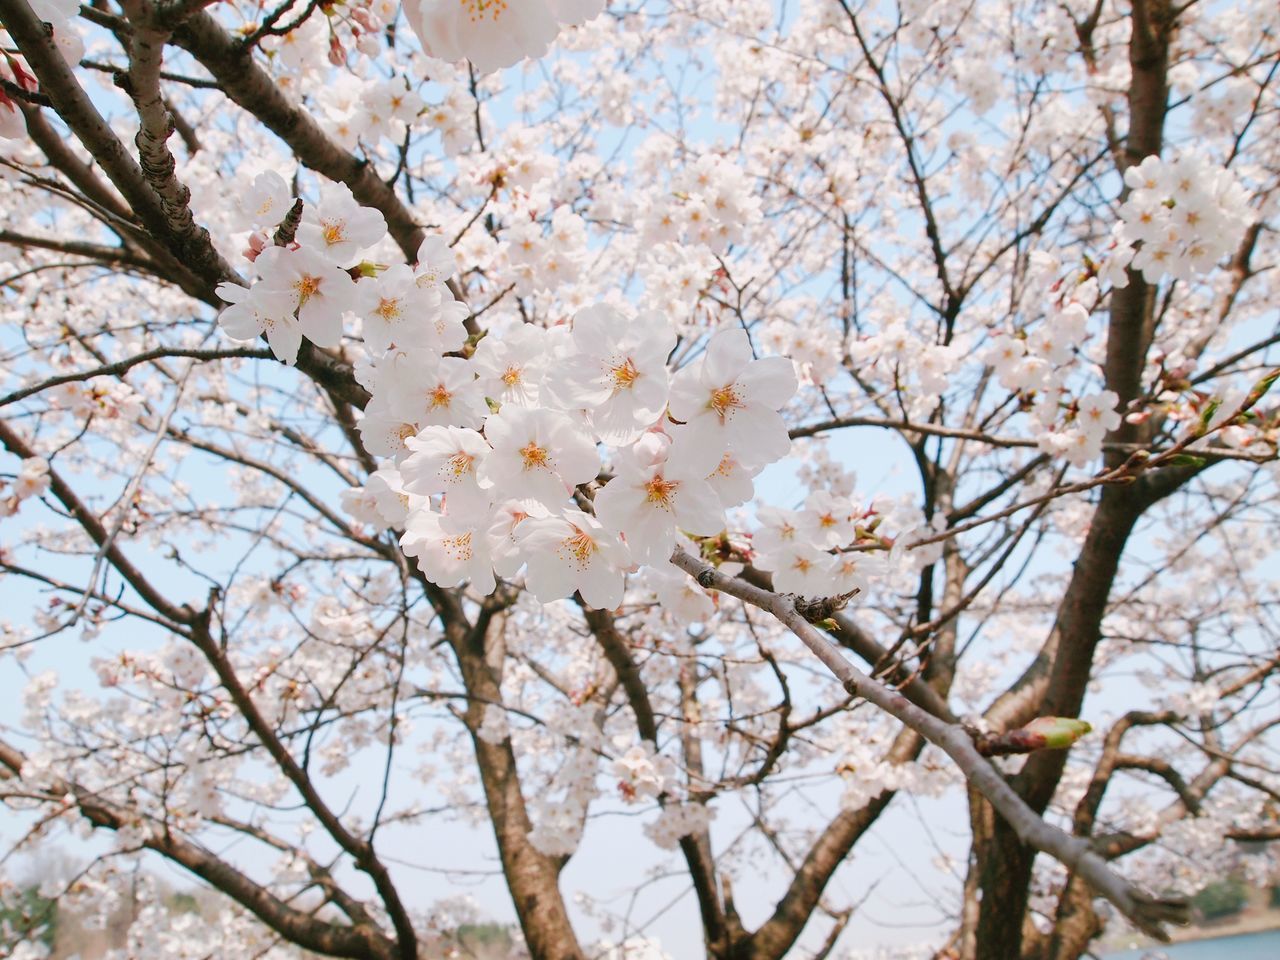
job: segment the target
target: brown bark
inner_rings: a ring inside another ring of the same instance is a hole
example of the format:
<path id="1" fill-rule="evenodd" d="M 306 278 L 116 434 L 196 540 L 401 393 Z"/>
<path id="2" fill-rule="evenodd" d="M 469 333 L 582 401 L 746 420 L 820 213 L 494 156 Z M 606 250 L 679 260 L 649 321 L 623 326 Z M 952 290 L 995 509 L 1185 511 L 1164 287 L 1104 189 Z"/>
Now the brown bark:
<path id="1" fill-rule="evenodd" d="M 201 12 L 192 16 L 173 32 L 173 40 L 193 55 L 213 76 L 226 96 L 259 119 L 267 128 L 284 140 L 302 163 L 336 182 L 346 183 L 360 204 L 378 209 L 386 220 L 389 232 L 409 261 L 414 261 L 425 234 L 393 189 L 379 177 L 372 165 L 357 158 L 333 142 L 304 109 L 289 102 L 268 74 L 254 61 L 251 50 L 246 49 L 208 14 Z"/>
<path id="2" fill-rule="evenodd" d="M 446 617 L 446 634 L 455 653 L 469 699 L 465 717 L 472 739 L 487 805 L 505 877 L 532 960 L 586 960 L 574 932 L 557 882 L 562 863 L 538 851 L 527 839 L 532 827 L 522 791 L 514 752 L 509 738 L 495 745 L 475 735 L 488 704 L 502 702 L 500 685 L 485 655 L 497 632 L 493 620 L 483 632 L 469 631 L 462 625 L 460 610 Z M 441 610 L 440 592 L 433 590 L 433 600 Z"/>
<path id="3" fill-rule="evenodd" d="M 1004 727 L 1042 715 L 1078 717 L 1085 693 L 1107 603 L 1127 541 L 1141 513 L 1164 494 L 1166 483 L 1138 483 L 1104 488 L 1052 631 L 1041 653 L 1008 695 L 997 702 L 988 717 Z M 1020 842 L 1010 827 L 991 813 L 985 801 L 979 799 L 971 817 L 975 832 L 976 868 L 982 893 L 974 945 L 974 960 L 1004 960 L 1021 954 L 1024 919 L 1035 852 Z M 1121 170 L 1161 151 L 1168 93 L 1167 74 L 1169 47 L 1176 25 L 1176 11 L 1167 0 L 1136 0 L 1133 6 L 1129 54 L 1132 76 L 1128 99 L 1130 128 L 1119 164 Z M 1104 370 L 1107 388 L 1118 393 L 1120 410 L 1140 394 L 1145 361 L 1154 331 L 1154 290 L 1136 271 L 1129 271 L 1129 286 L 1112 294 Z M 1067 752 L 1048 751 L 1031 756 L 1013 783 L 1034 811 L 1043 813 L 1061 779 Z M 1118 443 L 1140 442 L 1147 427 L 1123 422 L 1107 439 Z M 1107 454 L 1107 467 L 1119 466 L 1126 454 L 1114 449 Z"/>

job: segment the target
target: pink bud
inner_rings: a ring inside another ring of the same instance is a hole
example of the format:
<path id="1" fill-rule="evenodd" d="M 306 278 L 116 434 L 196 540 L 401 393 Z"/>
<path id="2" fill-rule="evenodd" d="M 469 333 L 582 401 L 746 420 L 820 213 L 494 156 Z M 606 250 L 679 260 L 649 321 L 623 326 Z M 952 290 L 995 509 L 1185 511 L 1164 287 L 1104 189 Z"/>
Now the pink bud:
<path id="1" fill-rule="evenodd" d="M 341 42 L 336 36 L 331 37 L 328 58 L 332 65 L 337 66 L 342 66 L 345 62 L 346 54 Z"/>
<path id="2" fill-rule="evenodd" d="M 256 233 L 251 234 L 248 240 L 248 245 L 242 255 L 249 261 L 254 262 L 258 256 L 265 248 L 267 244 L 267 240 L 264 234 Z"/>
<path id="3" fill-rule="evenodd" d="M 1141 424 L 1147 422 L 1150 418 L 1152 414 L 1150 410 L 1143 410 L 1130 413 L 1125 416 L 1125 422 L 1132 424 Z"/>
<path id="4" fill-rule="evenodd" d="M 366 8 L 358 8 L 351 13 L 351 18 L 367 30 L 372 32 L 380 29 L 381 24 L 372 12 Z"/>

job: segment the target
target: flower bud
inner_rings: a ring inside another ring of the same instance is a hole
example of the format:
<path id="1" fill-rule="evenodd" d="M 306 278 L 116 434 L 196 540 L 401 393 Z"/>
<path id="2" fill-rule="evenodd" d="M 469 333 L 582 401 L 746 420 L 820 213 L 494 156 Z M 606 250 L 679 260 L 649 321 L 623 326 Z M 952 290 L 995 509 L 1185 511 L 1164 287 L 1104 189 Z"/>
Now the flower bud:
<path id="1" fill-rule="evenodd" d="M 1079 739 L 1092 731 L 1091 724 L 1080 719 L 1057 717 L 1039 717 L 1029 723 L 1023 728 L 1024 732 L 1037 739 L 1042 738 L 1043 742 L 1038 745 L 1044 749 L 1064 749 L 1071 746 Z"/>

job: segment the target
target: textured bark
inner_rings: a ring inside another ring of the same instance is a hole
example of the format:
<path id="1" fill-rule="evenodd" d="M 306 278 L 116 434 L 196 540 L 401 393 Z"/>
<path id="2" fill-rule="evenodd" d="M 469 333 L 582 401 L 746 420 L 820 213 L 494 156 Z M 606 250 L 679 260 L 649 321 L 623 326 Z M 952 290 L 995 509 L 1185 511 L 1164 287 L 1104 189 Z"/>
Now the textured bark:
<path id="1" fill-rule="evenodd" d="M 166 142 L 176 130 L 176 123 L 160 91 L 160 74 L 168 33 L 154 24 L 152 4 L 146 0 L 123 0 L 122 4 L 134 28 L 129 45 L 129 73 L 118 77 L 137 109 L 140 126 L 135 138 L 142 174 L 155 193 L 171 237 L 176 244 L 175 250 L 184 262 L 197 263 L 203 275 L 215 271 L 228 280 L 236 274 L 215 251 L 207 230 L 196 223 L 190 207 L 190 190 L 176 177 L 176 161 Z"/>
<path id="2" fill-rule="evenodd" d="M 173 41 L 187 50 L 215 77 L 221 91 L 282 139 L 302 163 L 333 181 L 346 183 L 360 204 L 378 209 L 386 220 L 389 232 L 409 261 L 414 261 L 425 234 L 393 189 L 379 177 L 373 167 L 335 144 L 304 109 L 289 102 L 268 74 L 253 61 L 252 54 L 206 13 L 196 13 L 174 31 Z"/>
<path id="3" fill-rule="evenodd" d="M 25 0 L 0 0 L 0 20 L 18 45 L 55 110 L 89 152 L 123 198 L 140 228 L 139 236 L 147 239 L 153 258 L 171 267 L 170 279 L 190 295 L 214 306 L 219 302 L 212 291 L 217 282 L 239 278 L 214 249 L 203 231 L 197 237 L 185 232 L 182 223 L 173 221 L 136 159 L 131 156 L 72 73 L 54 43 Z M 121 209 L 115 198 L 98 186 L 92 172 L 77 161 L 68 168 L 77 171 L 84 188 L 92 189 L 106 209 L 118 217 Z M 41 144 L 51 159 L 70 152 L 50 145 L 46 136 Z M 31 122 L 32 111 L 27 114 L 29 128 L 39 143 L 40 124 Z M 128 221 L 116 226 L 129 227 Z"/>
<path id="4" fill-rule="evenodd" d="M 532 960 L 586 960 L 572 927 L 557 881 L 561 863 L 537 850 L 527 839 L 532 827 L 521 788 L 515 757 L 509 738 L 495 745 L 475 736 L 488 704 L 501 702 L 501 690 L 485 655 L 488 637 L 466 632 L 456 621 L 446 627 L 469 697 L 466 715 L 504 874 Z M 495 634 L 492 624 L 485 634 Z"/>
<path id="5" fill-rule="evenodd" d="M 987 717 L 1006 727 L 1042 715 L 1077 717 L 1083 702 L 1107 604 L 1127 541 L 1140 515 L 1162 492 L 1141 482 L 1104 489 L 1048 641 L 1009 696 L 1002 698 Z M 974 798 L 980 808 L 970 816 L 975 829 L 976 864 L 982 896 L 974 943 L 975 960 L 1006 960 L 1021 954 L 1024 921 L 1035 852 L 1022 843 L 1007 823 L 992 814 L 984 800 Z M 1169 45 L 1176 27 L 1176 12 L 1168 0 L 1136 0 L 1133 6 L 1129 55 L 1132 77 L 1128 98 L 1130 128 L 1118 165 L 1121 170 L 1161 151 L 1168 93 L 1167 76 Z M 1107 388 L 1117 393 L 1121 410 L 1140 393 L 1145 360 L 1154 332 L 1153 288 L 1131 269 L 1127 288 L 1112 293 L 1104 371 Z M 1066 760 L 1066 751 L 1046 751 L 1030 756 L 1013 784 L 1034 812 L 1043 813 L 1056 789 Z M 1123 422 L 1107 439 L 1122 443 L 1141 441 L 1148 427 Z M 1108 468 L 1121 464 L 1127 455 L 1114 448 L 1105 458 Z"/>

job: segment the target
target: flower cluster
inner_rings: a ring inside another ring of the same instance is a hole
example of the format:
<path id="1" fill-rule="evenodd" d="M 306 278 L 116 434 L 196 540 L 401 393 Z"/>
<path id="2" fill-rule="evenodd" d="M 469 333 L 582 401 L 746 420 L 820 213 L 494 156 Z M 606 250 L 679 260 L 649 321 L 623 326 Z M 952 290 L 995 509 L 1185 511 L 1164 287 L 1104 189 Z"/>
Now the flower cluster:
<path id="1" fill-rule="evenodd" d="M 675 333 L 662 315 L 642 312 L 633 321 L 609 306 L 580 310 L 569 329 L 526 326 L 509 338 L 484 339 L 471 357 L 445 356 L 428 346 L 396 348 L 370 364 L 367 384 L 374 396 L 359 427 L 371 451 L 395 460 L 405 498 L 402 545 L 432 581 L 449 588 L 468 581 L 481 593 L 492 591 L 496 576 L 513 577 L 527 563 L 526 586 L 543 603 L 578 594 L 592 607 L 614 607 L 621 601 L 625 572 L 635 564 L 664 567 L 680 532 L 709 536 L 724 529 L 724 510 L 750 496 L 752 475 L 789 451 L 789 439 L 778 410 L 797 388 L 790 362 L 779 357 L 753 361 L 745 333 L 730 329 L 712 336 L 703 359 L 670 378 L 665 360 L 675 345 Z M 600 443 L 610 448 L 613 477 L 598 487 L 602 465 Z"/>
<path id="2" fill-rule="evenodd" d="M 644 833 L 661 849 L 674 850 L 682 837 L 706 830 L 716 812 L 705 804 L 691 803 L 672 804 L 664 806 L 657 820 L 644 826 Z"/>
<path id="3" fill-rule="evenodd" d="M 705 154 L 679 172 L 672 180 L 670 198 L 649 211 L 643 222 L 643 238 L 648 243 L 703 244 L 716 254 L 723 254 L 729 246 L 742 238 L 744 226 L 759 217 L 759 201 L 752 189 L 751 181 L 739 166 L 715 154 Z"/>
<path id="4" fill-rule="evenodd" d="M 588 605 L 609 608 L 621 602 L 625 573 L 636 564 L 665 567 L 680 532 L 709 537 L 724 529 L 724 511 L 751 498 L 753 476 L 791 449 L 781 410 L 798 387 L 792 361 L 780 357 L 757 359 L 743 330 L 725 329 L 710 337 L 702 358 L 671 375 L 666 362 L 678 343 L 675 328 L 660 312 L 642 311 L 632 319 L 606 304 L 580 309 L 567 327 L 519 326 L 505 334 L 468 341 L 466 310 L 445 284 L 454 267 L 453 254 L 439 237 L 424 241 L 415 266 L 376 267 L 360 257 L 387 232 L 381 214 L 357 204 L 345 186 L 323 186 L 318 204 L 304 206 L 294 245 L 263 247 L 253 261 L 261 278 L 248 289 L 225 283 L 218 291 L 231 304 L 219 318 L 227 334 L 242 341 L 265 335 L 277 357 L 295 363 L 303 337 L 324 348 L 339 345 L 345 314 L 358 316 L 368 356 L 356 373 L 371 395 L 358 429 L 369 452 L 388 459 L 364 487 L 348 492 L 343 503 L 360 520 L 404 528 L 401 545 L 433 582 L 445 588 L 468 582 L 480 593 L 491 593 L 498 577 L 514 577 L 527 562 L 526 585 L 545 603 L 579 593 Z M 282 178 L 263 173 L 245 196 L 241 211 L 247 226 L 268 227 L 290 206 Z M 603 483 L 601 445 L 606 447 L 613 476 Z"/>
<path id="5" fill-rule="evenodd" d="M 218 321 L 229 337 L 249 342 L 264 334 L 277 358 L 294 364 L 304 337 L 320 347 L 336 347 L 341 339 L 344 314 L 365 309 L 371 318 L 368 322 L 377 337 L 380 323 L 390 324 L 396 319 L 395 306 L 369 299 L 377 291 L 362 287 L 360 304 L 350 268 L 359 261 L 361 252 L 379 242 L 386 233 L 386 223 L 378 211 L 359 206 L 345 184 L 327 184 L 321 187 L 319 204 L 306 205 L 297 231 L 298 243 L 281 246 L 266 246 L 265 232 L 252 235 L 249 250 L 260 279 L 249 288 L 226 282 L 218 286 L 218 294 L 232 306 L 221 313 Z M 280 175 L 268 172 L 258 176 L 241 202 L 240 213 L 248 225 L 269 230 L 289 213 L 289 192 Z M 379 286 L 400 282 L 401 273 L 378 279 Z"/>
<path id="6" fill-rule="evenodd" d="M 1064 428 L 1044 433 L 1038 439 L 1040 448 L 1050 454 L 1063 456 L 1073 466 L 1081 467 L 1100 455 L 1102 442 L 1106 434 L 1120 426 L 1121 416 L 1117 409 L 1118 395 L 1109 389 L 1100 393 L 1088 394 L 1076 400 L 1074 404 L 1074 416 L 1071 423 Z"/>
<path id="7" fill-rule="evenodd" d="M 1247 195 L 1229 171 L 1195 155 L 1184 155 L 1169 162 L 1153 155 L 1125 171 L 1125 182 L 1131 191 L 1119 211 L 1123 225 L 1120 238 L 1136 247 L 1131 264 L 1151 284 L 1167 276 L 1186 281 L 1193 275 L 1207 273 L 1227 254 L 1235 249 L 1253 217 L 1247 202 Z"/>
<path id="8" fill-rule="evenodd" d="M 668 789 L 668 785 L 676 781 L 676 766 L 669 758 L 656 754 L 651 744 L 646 742 L 631 747 L 611 765 L 611 771 L 618 779 L 618 788 L 623 801 L 629 804 L 638 802 L 643 799 L 656 799 Z"/>

